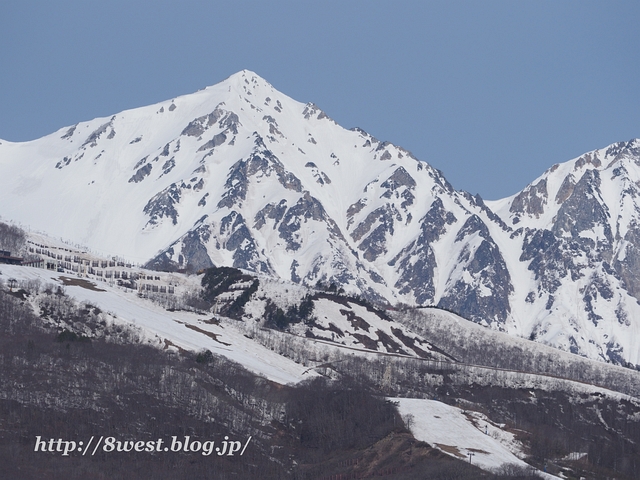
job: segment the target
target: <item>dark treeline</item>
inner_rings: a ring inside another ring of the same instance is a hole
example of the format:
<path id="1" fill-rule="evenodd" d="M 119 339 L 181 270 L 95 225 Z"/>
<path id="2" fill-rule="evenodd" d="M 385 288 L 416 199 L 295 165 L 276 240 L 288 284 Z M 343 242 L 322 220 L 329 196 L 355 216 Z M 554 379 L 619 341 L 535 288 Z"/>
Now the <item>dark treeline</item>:
<path id="1" fill-rule="evenodd" d="M 282 478 L 283 467 L 270 459 L 262 439 L 268 434 L 258 421 L 274 412 L 265 409 L 256 414 L 256 395 L 268 398 L 273 386 L 236 365 L 217 357 L 204 367 L 189 356 L 180 358 L 149 346 L 108 342 L 96 338 L 79 342 L 68 330 L 46 329 L 19 298 L 0 291 L 0 459 L 4 478 L 175 478 L 184 472 L 195 478 L 212 477 L 223 478 L 232 472 L 244 478 L 252 478 L 258 469 L 265 478 Z M 224 435 L 237 436 L 241 441 L 254 434 L 255 440 L 242 458 L 169 453 L 102 453 L 90 458 L 73 457 L 63 458 L 58 454 L 33 452 L 36 435 L 46 438 L 87 441 L 91 436 L 114 436 L 123 440 L 151 440 L 188 435 L 199 440 L 222 441 Z M 276 397 L 270 404 L 276 409 L 281 404 Z M 67 318 L 65 326 L 74 322 Z M 120 338 L 135 338 L 134 334 Z"/>
<path id="2" fill-rule="evenodd" d="M 18 255 L 24 252 L 26 244 L 26 235 L 24 231 L 18 227 L 1 222 L 0 223 L 0 250 L 10 251 L 14 255 Z"/>
<path id="3" fill-rule="evenodd" d="M 280 330 L 286 330 L 289 325 L 303 322 L 308 325 L 312 325 L 316 320 L 312 315 L 314 309 L 314 305 L 311 296 L 307 295 L 299 304 L 294 304 L 289 306 L 286 311 L 276 305 L 269 299 L 267 299 L 264 314 L 264 325 L 268 328 L 274 328 Z"/>
<path id="4" fill-rule="evenodd" d="M 412 439 L 393 405 L 382 397 L 379 390 L 346 377 L 339 383 L 318 379 L 295 387 L 279 385 L 254 375 L 230 361 L 207 352 L 174 354 L 141 343 L 137 334 L 109 321 L 109 316 L 93 305 L 73 303 L 61 289 L 32 285 L 41 292 L 37 303 L 41 317 L 33 314 L 28 302 L 32 295 L 26 289 L 10 292 L 0 288 L 0 462 L 3 478 L 30 479 L 140 478 L 293 479 L 317 479 L 339 474 L 361 477 L 393 472 L 388 478 L 405 479 L 429 478 L 440 479 L 513 478 L 529 477 L 529 472 L 512 471 L 493 476 Z M 169 441 L 173 435 L 181 439 L 188 434 L 192 440 L 221 442 L 225 436 L 242 441 L 253 437 L 243 457 L 202 456 L 198 453 L 148 452 L 99 452 L 94 456 L 63 456 L 59 453 L 34 452 L 35 438 L 86 441 L 92 436 L 113 436 L 120 440 Z"/>

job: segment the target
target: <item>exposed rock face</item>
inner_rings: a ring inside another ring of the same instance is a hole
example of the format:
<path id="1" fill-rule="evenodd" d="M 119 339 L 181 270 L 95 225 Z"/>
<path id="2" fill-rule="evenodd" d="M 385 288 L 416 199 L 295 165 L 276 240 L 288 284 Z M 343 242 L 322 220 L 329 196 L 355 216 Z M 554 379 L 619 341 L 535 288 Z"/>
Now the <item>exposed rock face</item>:
<path id="1" fill-rule="evenodd" d="M 444 208 L 442 201 L 438 198 L 432 204 L 428 212 L 421 220 L 421 232 L 418 238 L 403 249 L 389 264 L 397 269 L 399 277 L 395 284 L 395 288 L 403 295 L 413 293 L 415 300 L 418 304 L 429 304 L 435 301 L 435 285 L 436 277 L 434 269 L 438 266 L 432 245 L 439 241 L 442 235 L 446 232 L 446 228 L 457 220 L 453 213 Z"/>
<path id="2" fill-rule="evenodd" d="M 456 261 L 457 267 L 466 273 L 455 280 L 445 296 L 439 300 L 438 305 L 449 310 L 465 312 L 474 321 L 500 325 L 505 322 L 511 311 L 509 297 L 513 290 L 509 271 L 498 247 L 493 240 L 485 224 L 477 215 L 469 217 L 457 235 L 455 241 L 465 243 Z M 464 277 L 471 276 L 471 282 Z"/>
<path id="3" fill-rule="evenodd" d="M 115 132 L 112 127 L 115 117 L 114 115 L 109 122 L 103 124 L 91 133 L 87 138 L 82 145 L 82 148 L 91 148 L 96 147 L 100 138 L 107 130 L 111 128 L 111 132 L 107 137 L 107 139 L 111 139 L 115 136 Z M 69 131 L 72 133 L 67 132 L 68 138 L 73 135 L 73 131 Z"/>
<path id="4" fill-rule="evenodd" d="M 366 236 L 357 247 L 364 252 L 364 258 L 369 261 L 374 261 L 382 254 L 387 252 L 386 247 L 388 236 L 394 235 L 394 224 L 395 210 L 392 205 L 384 205 L 371 212 L 358 226 L 351 234 L 353 240 L 357 241 Z M 378 225 L 372 230 L 372 226 L 376 224 Z"/>
<path id="5" fill-rule="evenodd" d="M 327 220 L 327 216 L 320 202 L 316 199 L 310 196 L 308 192 L 305 192 L 304 196 L 298 200 L 296 204 L 287 210 L 279 223 L 278 230 L 280 236 L 286 243 L 286 249 L 296 251 L 302 246 L 300 237 L 301 223 L 305 223 L 309 220 L 314 220 L 319 222 Z"/>
<path id="6" fill-rule="evenodd" d="M 538 217 L 544 212 L 544 207 L 547 202 L 548 193 L 547 192 L 547 184 L 546 179 L 542 179 L 536 185 L 528 187 L 516 196 L 511 204 L 510 211 L 513 213 L 524 213 Z"/>
<path id="7" fill-rule="evenodd" d="M 204 269 L 214 266 L 207 252 L 205 245 L 209 240 L 211 233 L 211 226 L 202 222 L 206 221 L 206 216 L 201 219 L 200 225 L 196 228 L 188 233 L 170 247 L 145 264 L 145 268 L 154 269 L 164 271 L 184 271 L 188 273 L 195 273 Z"/>
<path id="8" fill-rule="evenodd" d="M 218 127 L 222 129 L 228 129 L 233 133 L 237 134 L 238 127 L 241 125 L 238 117 L 235 113 L 227 111 L 221 107 L 225 103 L 221 103 L 210 113 L 197 118 L 193 120 L 185 127 L 181 133 L 181 136 L 201 137 L 204 133 L 218 123 Z"/>
<path id="9" fill-rule="evenodd" d="M 571 173 L 565 177 L 561 186 L 556 195 L 556 203 L 561 204 L 565 201 L 572 195 L 575 185 L 574 177 Z"/>
<path id="10" fill-rule="evenodd" d="M 222 241 L 222 247 L 228 251 L 233 253 L 233 267 L 238 268 L 255 271 L 261 273 L 272 273 L 273 269 L 269 265 L 267 261 L 261 257 L 257 250 L 256 245 L 251 233 L 244 220 L 243 216 L 235 211 L 233 211 L 223 218 L 220 225 L 219 234 Z"/>
<path id="11" fill-rule="evenodd" d="M 246 198 L 249 185 L 249 178 L 255 176 L 267 176 L 275 175 L 281 185 L 288 189 L 300 192 L 302 188 L 300 180 L 292 173 L 287 171 L 277 157 L 270 151 L 264 147 L 261 137 L 257 136 L 256 141 L 256 151 L 250 155 L 248 159 L 236 162 L 231 168 L 225 184 L 226 191 L 218 204 L 219 208 L 226 207 L 230 207 L 237 204 L 240 205 Z"/>
<path id="12" fill-rule="evenodd" d="M 209 141 L 201 146 L 198 150 L 198 151 L 209 150 L 221 145 L 227 140 L 227 136 L 223 133 L 219 133 L 219 134 L 214 135 L 214 137 Z"/>
<path id="13" fill-rule="evenodd" d="M 138 183 L 142 181 L 151 173 L 152 169 L 152 164 L 146 164 L 138 169 L 134 175 L 129 179 L 129 183 Z"/>
<path id="14" fill-rule="evenodd" d="M 626 290 L 636 299 L 640 300 L 640 225 L 634 221 L 629 227 L 624 237 L 624 242 L 625 246 L 621 249 L 620 254 L 614 260 L 613 266 L 617 274 L 621 279 Z"/>
<path id="15" fill-rule="evenodd" d="M 402 167 L 398 167 L 390 177 L 386 181 L 381 184 L 381 187 L 386 188 L 387 190 L 384 195 L 388 198 L 390 197 L 392 193 L 400 189 L 400 187 L 406 187 L 409 189 L 414 189 L 416 186 L 416 182 L 406 170 Z"/>
<path id="16" fill-rule="evenodd" d="M 174 183 L 154 196 L 145 206 L 143 212 L 150 217 L 149 218 L 147 225 L 157 225 L 162 218 L 167 217 L 171 219 L 173 224 L 176 225 L 178 221 L 178 212 L 176 206 L 180 201 L 182 188 Z"/>
<path id="17" fill-rule="evenodd" d="M 287 202 L 283 199 L 278 204 L 270 203 L 268 204 L 257 213 L 255 217 L 254 229 L 259 230 L 265 225 L 268 219 L 274 220 L 274 224 L 273 228 L 275 229 L 276 225 L 280 223 L 287 209 Z"/>
<path id="18" fill-rule="evenodd" d="M 214 266 L 208 254 L 205 246 L 209 239 L 210 235 L 210 227 L 207 225 L 203 225 L 185 234 L 187 235 L 182 239 L 182 255 L 185 261 L 185 270 L 188 272 L 196 272 Z"/>
<path id="19" fill-rule="evenodd" d="M 600 173 L 596 170 L 587 170 L 574 187 L 572 193 L 561 205 L 552 229 L 553 233 L 560 237 L 570 236 L 574 241 L 584 237 L 580 233 L 594 231 L 597 225 L 603 228 L 603 237 L 597 239 L 598 243 L 604 242 L 610 246 L 611 240 L 611 229 L 609 225 L 607 207 L 602 200 L 600 190 Z M 591 241 L 589 247 L 596 247 L 595 241 Z M 603 244 L 600 248 L 607 248 Z"/>

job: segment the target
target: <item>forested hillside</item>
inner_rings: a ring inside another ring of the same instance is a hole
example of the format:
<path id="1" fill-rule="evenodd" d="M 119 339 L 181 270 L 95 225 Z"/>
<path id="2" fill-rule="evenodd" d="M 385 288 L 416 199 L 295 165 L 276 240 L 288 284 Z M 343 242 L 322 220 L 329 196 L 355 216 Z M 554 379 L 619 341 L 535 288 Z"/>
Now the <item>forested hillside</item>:
<path id="1" fill-rule="evenodd" d="M 338 473 L 383 474 L 388 478 L 412 479 L 423 478 L 513 478 L 490 475 L 418 442 L 411 436 L 393 404 L 377 394 L 374 387 L 354 381 L 334 383 L 319 379 L 295 386 L 283 386 L 258 377 L 242 367 L 209 352 L 174 354 L 141 344 L 134 330 L 104 327 L 99 308 L 75 304 L 60 291 L 51 291 L 47 321 L 33 314 L 27 303 L 29 295 L 25 289 L 11 291 L 0 289 L 0 459 L 4 478 L 39 479 L 134 478 L 195 478 L 318 479 Z M 163 440 L 168 446 L 174 436 L 181 441 L 214 441 L 220 446 L 226 437 L 233 441 L 249 442 L 242 456 L 203 455 L 199 452 L 98 452 L 94 455 L 75 453 L 63 457 L 61 452 L 34 452 L 35 438 L 86 441 L 93 436 L 113 437 L 123 442 Z M 49 326 L 59 321 L 90 327 L 92 334 L 87 336 Z"/>

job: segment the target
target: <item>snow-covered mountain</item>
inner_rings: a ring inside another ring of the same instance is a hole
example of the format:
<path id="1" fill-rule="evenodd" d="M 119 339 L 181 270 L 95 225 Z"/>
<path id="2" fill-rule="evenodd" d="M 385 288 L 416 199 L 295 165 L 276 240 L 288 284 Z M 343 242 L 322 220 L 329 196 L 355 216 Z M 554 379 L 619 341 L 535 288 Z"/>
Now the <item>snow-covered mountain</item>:
<path id="1" fill-rule="evenodd" d="M 45 138 L 21 144 L 3 143 L 0 147 L 3 216 L 87 245 L 95 250 L 148 263 L 156 268 L 197 270 L 212 265 L 230 265 L 308 284 L 334 283 L 373 298 L 420 303 L 437 302 L 456 310 L 482 309 L 489 322 L 506 320 L 511 287 L 505 265 L 485 223 L 498 223 L 476 198 L 454 191 L 439 172 L 402 149 L 377 140 L 359 129 L 349 131 L 339 126 L 313 104 L 301 104 L 281 94 L 254 73 L 243 71 L 215 86 L 184 97 L 65 128 Z M 472 272 L 471 278 L 462 274 L 464 269 Z"/>
<path id="2" fill-rule="evenodd" d="M 596 358 L 640 363 L 636 316 L 640 280 L 633 269 L 640 249 L 635 202 L 638 150 L 635 142 L 592 153 L 549 171 L 517 196 L 487 205 L 478 197 L 454 190 L 439 171 L 397 146 L 376 139 L 359 129 L 344 130 L 312 103 L 302 104 L 282 94 L 253 72 L 241 71 L 215 86 L 161 103 L 78 124 L 29 143 L 0 143 L 0 216 L 78 242 L 110 256 L 121 256 L 157 269 L 195 271 L 213 265 L 232 266 L 308 285 L 331 284 L 380 302 L 440 305 L 482 324 Z"/>
<path id="3" fill-rule="evenodd" d="M 632 140 L 587 153 L 569 162 L 555 165 L 515 196 L 490 203 L 491 208 L 515 231 L 509 237 L 517 245 L 518 263 L 511 261 L 512 272 L 519 271 L 512 303 L 519 311 L 524 333 L 529 332 L 531 337 L 592 358 L 605 358 L 622 363 L 626 361 L 640 364 L 639 323 L 640 275 L 640 141 Z"/>

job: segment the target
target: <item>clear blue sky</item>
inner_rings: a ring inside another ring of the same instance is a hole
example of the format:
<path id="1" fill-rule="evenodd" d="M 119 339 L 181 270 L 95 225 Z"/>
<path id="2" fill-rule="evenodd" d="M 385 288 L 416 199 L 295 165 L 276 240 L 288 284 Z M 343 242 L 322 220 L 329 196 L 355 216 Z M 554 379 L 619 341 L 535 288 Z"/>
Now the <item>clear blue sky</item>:
<path id="1" fill-rule="evenodd" d="M 375 1 L 195 1 L 151 1 L 23 0 L 0 4 L 0 138 L 13 141 L 31 140 L 75 123 L 186 94 L 216 83 L 244 68 L 255 71 L 282 92 L 302 102 L 314 102 L 345 128 L 358 126 L 380 139 L 398 144 L 441 170 L 454 186 L 492 200 L 516 193 L 552 165 L 614 142 L 640 137 L 640 1 Z"/>

